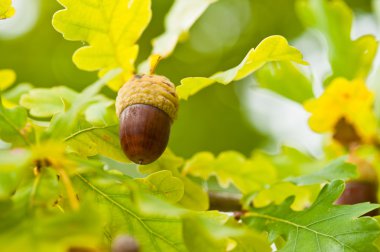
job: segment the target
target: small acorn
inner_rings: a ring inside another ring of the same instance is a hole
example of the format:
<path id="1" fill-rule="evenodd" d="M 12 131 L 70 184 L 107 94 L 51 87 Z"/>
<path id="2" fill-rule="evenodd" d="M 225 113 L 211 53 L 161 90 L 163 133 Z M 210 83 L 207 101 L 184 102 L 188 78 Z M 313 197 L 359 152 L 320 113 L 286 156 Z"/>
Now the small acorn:
<path id="1" fill-rule="evenodd" d="M 163 76 L 155 75 L 136 75 L 129 80 L 119 91 L 116 101 L 116 111 L 119 117 L 120 125 L 120 141 L 123 151 L 130 160 L 138 164 L 148 164 L 159 158 L 165 150 L 169 139 L 171 125 L 177 116 L 178 104 L 178 97 L 176 93 L 175 86 L 170 80 Z"/>

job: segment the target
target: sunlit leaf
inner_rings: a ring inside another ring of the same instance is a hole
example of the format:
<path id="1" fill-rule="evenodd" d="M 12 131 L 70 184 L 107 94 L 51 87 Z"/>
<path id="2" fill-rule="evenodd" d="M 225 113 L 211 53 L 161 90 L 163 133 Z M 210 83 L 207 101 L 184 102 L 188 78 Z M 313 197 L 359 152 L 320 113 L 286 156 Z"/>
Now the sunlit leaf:
<path id="1" fill-rule="evenodd" d="M 194 157 L 187 162 L 183 170 L 183 174 L 189 174 L 193 176 L 201 177 L 202 179 L 206 180 L 211 176 L 215 175 L 219 183 L 222 187 L 227 188 L 231 183 L 239 189 L 243 193 L 248 193 L 259 190 L 264 186 L 272 183 L 276 181 L 276 173 L 275 169 L 269 161 L 263 158 L 248 159 L 238 152 L 228 151 L 230 152 L 223 152 L 216 158 L 210 153 L 205 152 L 196 154 Z"/>
<path id="2" fill-rule="evenodd" d="M 196 21 L 206 10 L 210 5 L 219 0 L 194 0 L 190 1 L 186 0 L 176 0 L 170 10 L 165 20 L 165 32 L 158 37 L 154 39 L 153 44 L 153 54 L 157 54 L 163 57 L 169 56 L 175 48 L 176 45 L 180 39 L 181 35 L 189 31 L 191 27 Z"/>
<path id="3" fill-rule="evenodd" d="M 357 78 L 366 78 L 371 68 L 374 58 L 376 54 L 378 45 L 376 39 L 373 35 L 365 35 L 353 41 L 351 38 L 353 19 L 353 14 L 347 5 L 343 0 L 327 1 L 329 0 L 299 0 L 297 3 L 298 14 L 306 26 L 316 29 L 323 35 L 327 42 L 330 62 L 332 70 L 332 75 L 324 82 L 327 86 L 333 78 L 340 77 L 344 77 L 350 80 Z"/>
<path id="4" fill-rule="evenodd" d="M 145 178 L 137 179 L 135 180 L 147 186 L 153 194 L 163 198 L 170 202 L 174 203 L 179 201 L 183 197 L 184 193 L 184 185 L 182 181 L 172 175 L 171 171 L 165 170 L 151 174 Z"/>
<path id="5" fill-rule="evenodd" d="M 242 62 L 237 66 L 226 71 L 217 73 L 208 78 L 200 77 L 192 77 L 186 78 L 181 81 L 181 85 L 177 87 L 177 91 L 180 98 L 186 100 L 190 96 L 194 94 L 216 82 L 226 85 L 235 80 L 239 80 L 244 78 L 251 74 L 265 65 L 266 63 L 280 61 L 289 61 L 301 64 L 307 64 L 302 58 L 301 52 L 289 45 L 286 39 L 281 36 L 276 35 L 268 37 L 261 42 L 255 49 L 251 49 Z"/>
<path id="6" fill-rule="evenodd" d="M 37 88 L 30 90 L 28 94 L 24 94 L 21 98 L 20 102 L 21 106 L 27 108 L 32 116 L 41 118 L 50 117 L 58 113 L 63 112 L 68 109 L 67 105 L 68 106 L 72 104 L 78 97 L 78 93 L 71 89 L 64 86 L 57 86 L 59 87 L 47 88 Z"/>
<path id="7" fill-rule="evenodd" d="M 291 197 L 280 206 L 271 206 L 264 208 L 252 208 L 243 221 L 254 228 L 267 230 L 271 241 L 274 241 L 277 237 L 282 236 L 286 241 L 285 246 L 279 251 L 377 251 L 373 243 L 378 237 L 380 233 L 380 227 L 375 219 L 367 217 L 358 218 L 368 212 L 379 207 L 377 204 L 364 203 L 353 205 L 338 206 L 333 204 L 336 199 L 340 196 L 344 189 L 344 182 L 337 180 L 325 186 L 315 202 L 310 208 L 300 212 L 293 211 L 290 207 L 293 200 Z"/>
<path id="8" fill-rule="evenodd" d="M 118 132 L 118 125 L 111 125 L 109 126 L 91 127 L 82 129 L 75 132 L 64 140 L 68 147 L 68 151 L 76 153 L 81 156 L 87 157 L 91 157 L 97 155 L 102 155 L 113 159 L 122 162 L 129 162 L 122 150 L 120 143 Z"/>
<path id="9" fill-rule="evenodd" d="M 255 207 L 264 207 L 269 205 L 273 203 L 277 205 L 281 204 L 288 198 L 292 196 L 294 197 L 294 201 L 292 202 L 291 207 L 294 210 L 302 210 L 309 206 L 315 199 L 317 195 L 320 190 L 320 185 L 316 184 L 307 186 L 299 186 L 289 182 L 279 182 L 272 185 L 268 188 L 260 191 L 256 193 L 254 197 L 252 202 Z"/>
<path id="10" fill-rule="evenodd" d="M 67 9 L 58 11 L 53 18 L 53 25 L 56 30 L 62 33 L 65 39 L 76 41 L 84 41 L 89 44 L 81 48 L 76 51 L 73 57 L 74 63 L 81 69 L 89 71 L 100 70 L 102 75 L 110 70 L 118 67 L 123 69 L 123 76 L 110 82 L 110 87 L 116 90 L 129 78 L 134 71 L 134 65 L 138 52 L 138 47 L 136 43 L 148 24 L 151 18 L 150 0 L 128 1 L 130 0 L 111 1 L 113 0 L 101 1 L 69 0 L 60 0 L 59 2 Z"/>

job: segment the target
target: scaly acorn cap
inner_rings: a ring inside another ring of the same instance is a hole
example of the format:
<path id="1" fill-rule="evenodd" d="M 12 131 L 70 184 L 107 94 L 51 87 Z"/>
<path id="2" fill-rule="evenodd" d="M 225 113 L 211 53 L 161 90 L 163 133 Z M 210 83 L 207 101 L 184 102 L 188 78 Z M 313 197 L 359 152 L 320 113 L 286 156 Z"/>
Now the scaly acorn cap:
<path id="1" fill-rule="evenodd" d="M 123 110 L 129 106 L 135 104 L 141 104 L 150 105 L 162 110 L 170 117 L 172 121 L 176 119 L 178 107 L 178 97 L 176 93 L 175 85 L 167 78 L 163 76 L 155 75 L 135 75 L 125 84 L 122 87 L 119 91 L 116 100 L 116 112 L 119 117 Z"/>

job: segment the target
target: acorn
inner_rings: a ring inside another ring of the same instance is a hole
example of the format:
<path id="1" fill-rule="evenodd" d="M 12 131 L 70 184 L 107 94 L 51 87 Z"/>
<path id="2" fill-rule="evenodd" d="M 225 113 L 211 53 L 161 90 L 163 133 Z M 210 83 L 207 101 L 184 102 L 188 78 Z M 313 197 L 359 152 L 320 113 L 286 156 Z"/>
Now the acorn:
<path id="1" fill-rule="evenodd" d="M 119 133 L 121 146 L 127 157 L 136 164 L 148 164 L 158 159 L 165 150 L 169 139 L 171 125 L 177 116 L 178 104 L 178 97 L 176 93 L 175 86 L 167 77 L 151 74 L 149 75 L 135 75 L 119 90 L 116 102 L 116 111 L 119 117 L 120 127 Z"/>

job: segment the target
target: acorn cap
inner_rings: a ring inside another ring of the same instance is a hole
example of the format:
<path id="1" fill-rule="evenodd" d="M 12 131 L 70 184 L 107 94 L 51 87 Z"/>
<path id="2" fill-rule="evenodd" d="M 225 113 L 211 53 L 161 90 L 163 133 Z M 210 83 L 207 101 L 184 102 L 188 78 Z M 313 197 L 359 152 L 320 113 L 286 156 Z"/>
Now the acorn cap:
<path id="1" fill-rule="evenodd" d="M 178 97 L 176 93 L 175 86 L 169 79 L 163 76 L 155 75 L 136 75 L 125 84 L 122 87 L 119 91 L 116 100 L 116 112 L 119 117 L 122 111 L 129 106 L 135 104 L 141 104 L 150 105 L 162 110 L 170 117 L 172 121 L 176 118 L 177 114 L 178 104 Z"/>

